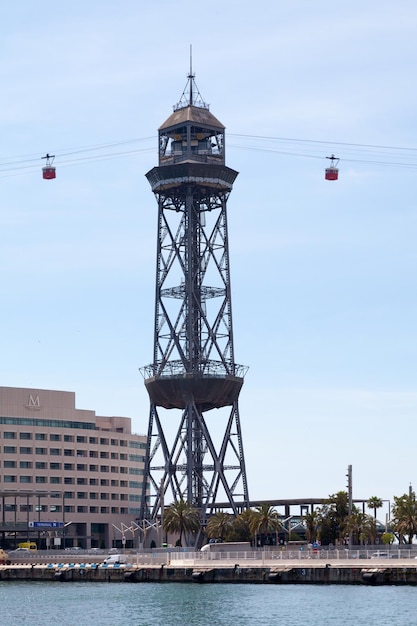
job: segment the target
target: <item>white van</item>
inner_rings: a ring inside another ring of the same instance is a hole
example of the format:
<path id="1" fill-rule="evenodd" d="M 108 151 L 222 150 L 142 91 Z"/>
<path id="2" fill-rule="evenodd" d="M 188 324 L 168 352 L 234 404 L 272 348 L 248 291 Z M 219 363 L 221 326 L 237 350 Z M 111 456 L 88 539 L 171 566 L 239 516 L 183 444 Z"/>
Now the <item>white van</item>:
<path id="1" fill-rule="evenodd" d="M 109 554 L 104 560 L 103 564 L 109 565 L 120 564 L 124 564 L 128 562 L 128 560 L 127 555 L 123 554 Z"/>

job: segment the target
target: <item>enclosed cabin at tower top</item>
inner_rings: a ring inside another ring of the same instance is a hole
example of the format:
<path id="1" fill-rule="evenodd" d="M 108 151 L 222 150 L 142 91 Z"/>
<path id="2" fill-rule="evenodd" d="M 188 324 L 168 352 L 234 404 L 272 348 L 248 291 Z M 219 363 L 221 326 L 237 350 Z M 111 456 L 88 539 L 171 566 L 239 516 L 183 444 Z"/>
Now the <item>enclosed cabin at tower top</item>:
<path id="1" fill-rule="evenodd" d="M 225 161 L 225 128 L 209 110 L 208 106 L 202 99 L 194 81 L 194 75 L 190 73 L 188 77 L 188 84 L 174 110 L 171 115 L 158 130 L 159 136 L 159 166 L 177 164 L 183 162 L 189 162 L 217 164 L 223 165 Z"/>

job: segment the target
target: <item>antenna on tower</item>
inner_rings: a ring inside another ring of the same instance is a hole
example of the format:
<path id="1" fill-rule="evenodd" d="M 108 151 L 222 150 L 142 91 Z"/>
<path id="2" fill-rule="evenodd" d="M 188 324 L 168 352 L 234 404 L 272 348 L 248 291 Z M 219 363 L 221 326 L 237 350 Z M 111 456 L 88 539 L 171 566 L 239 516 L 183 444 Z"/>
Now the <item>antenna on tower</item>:
<path id="1" fill-rule="evenodd" d="M 191 106 L 203 108 L 209 110 L 209 105 L 203 101 L 202 97 L 197 86 L 195 82 L 195 75 L 192 70 L 192 46 L 190 43 L 190 47 L 189 64 L 190 64 L 189 71 L 187 78 L 188 80 L 181 97 L 180 100 L 173 108 L 174 111 Z"/>
<path id="2" fill-rule="evenodd" d="M 193 84 L 194 76 L 192 72 L 192 44 L 190 44 L 190 69 L 188 78 L 189 80 L 189 103 L 191 107 L 193 104 Z"/>

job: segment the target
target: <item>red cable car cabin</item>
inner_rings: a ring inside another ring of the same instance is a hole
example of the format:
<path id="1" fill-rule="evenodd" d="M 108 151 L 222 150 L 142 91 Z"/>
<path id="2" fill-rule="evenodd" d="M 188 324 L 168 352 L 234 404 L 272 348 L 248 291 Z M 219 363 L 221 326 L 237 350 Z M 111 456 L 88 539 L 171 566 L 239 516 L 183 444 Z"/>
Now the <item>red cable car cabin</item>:
<path id="1" fill-rule="evenodd" d="M 339 161 L 340 160 L 333 155 L 330 157 L 325 157 L 329 159 L 330 159 L 331 162 L 329 167 L 325 169 L 325 179 L 328 180 L 338 180 L 338 175 L 339 171 L 337 167 Z"/>
<path id="2" fill-rule="evenodd" d="M 53 161 L 54 159 L 54 155 L 50 155 L 48 154 L 42 159 L 46 159 L 46 164 L 42 169 L 42 171 L 43 179 L 47 180 L 51 180 L 56 178 L 56 168 L 52 166 Z"/>

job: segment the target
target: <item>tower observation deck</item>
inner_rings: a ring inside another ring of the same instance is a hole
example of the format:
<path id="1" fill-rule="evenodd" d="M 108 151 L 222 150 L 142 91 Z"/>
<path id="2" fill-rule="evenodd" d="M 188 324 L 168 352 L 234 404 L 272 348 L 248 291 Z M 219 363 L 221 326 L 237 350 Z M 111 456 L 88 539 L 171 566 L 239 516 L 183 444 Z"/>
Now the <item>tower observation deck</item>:
<path id="1" fill-rule="evenodd" d="M 227 218 L 226 204 L 238 173 L 225 165 L 225 128 L 203 102 L 191 71 L 185 89 L 173 112 L 158 130 L 159 148 L 159 163 L 145 175 L 157 200 L 158 211 L 153 362 L 141 369 L 150 401 L 144 488 L 141 509 L 141 519 L 155 519 L 162 514 L 164 505 L 183 500 L 200 510 L 203 523 L 219 501 L 227 503 L 234 513 L 239 513 L 235 502 L 249 502 L 238 402 L 239 395 L 247 368 L 235 363 L 233 336 Z"/>

